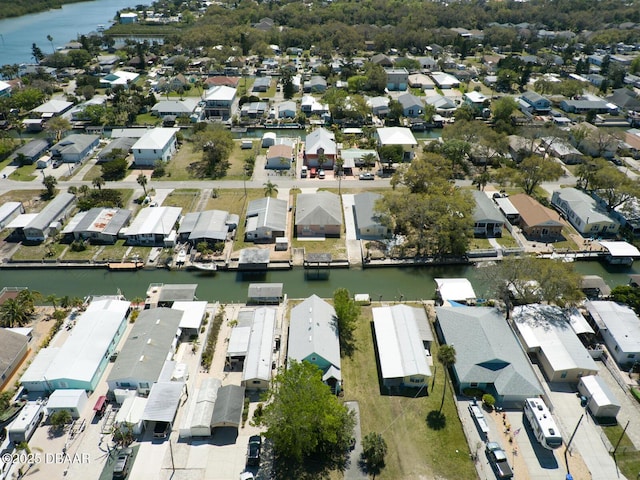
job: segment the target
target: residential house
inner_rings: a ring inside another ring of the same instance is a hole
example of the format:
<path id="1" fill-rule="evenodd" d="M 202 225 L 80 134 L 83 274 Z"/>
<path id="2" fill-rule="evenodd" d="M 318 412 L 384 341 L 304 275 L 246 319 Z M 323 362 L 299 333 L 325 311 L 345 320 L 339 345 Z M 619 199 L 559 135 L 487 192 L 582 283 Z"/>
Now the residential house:
<path id="1" fill-rule="evenodd" d="M 167 162 L 177 150 L 177 134 L 180 128 L 167 128 L 158 127 L 149 130 L 141 137 L 136 142 L 132 147 L 134 158 L 134 162 L 136 166 L 146 166 L 153 167 L 157 161 Z"/>
<path id="2" fill-rule="evenodd" d="M 417 118 L 421 117 L 424 113 L 424 104 L 421 99 L 410 93 L 406 93 L 399 96 L 398 101 L 402 106 L 404 116 L 410 118 Z"/>
<path id="3" fill-rule="evenodd" d="M 75 321 L 75 325 L 67 339 L 60 347 L 48 347 L 41 350 L 20 379 L 22 386 L 29 391 L 51 392 L 57 389 L 80 389 L 88 391 L 95 391 L 108 364 L 109 358 L 116 348 L 127 326 L 127 319 L 130 309 L 130 302 L 112 297 L 98 297 L 93 299 L 85 311 L 80 314 Z"/>
<path id="4" fill-rule="evenodd" d="M 26 213 L 22 202 L 4 202 L 0 207 L 0 230 L 2 229 L 20 215 Z"/>
<path id="5" fill-rule="evenodd" d="M 217 85 L 207 90 L 204 97 L 205 105 L 205 114 L 206 118 L 219 119 L 225 121 L 231 118 L 234 113 L 233 109 L 236 95 L 236 88 L 231 87 L 224 85 Z"/>
<path id="6" fill-rule="evenodd" d="M 378 239 L 385 238 L 389 235 L 389 231 L 388 227 L 382 224 L 380 220 L 380 216 L 376 211 L 375 203 L 382 197 L 380 194 L 370 192 L 363 193 L 354 195 L 354 217 L 356 224 L 356 231 L 359 238 L 373 238 Z"/>
<path id="7" fill-rule="evenodd" d="M 99 144 L 100 137 L 96 135 L 72 134 L 64 138 L 59 142 L 51 147 L 50 151 L 53 158 L 59 158 L 65 163 L 81 163 Z"/>
<path id="8" fill-rule="evenodd" d="M 608 213 L 617 221 L 635 237 L 640 236 L 640 199 L 637 197 L 632 197 L 616 207 Z"/>
<path id="9" fill-rule="evenodd" d="M 635 365 L 640 361 L 640 319 L 630 307 L 610 301 L 586 301 L 585 306 L 592 320 L 592 325 L 602 337 L 607 347 L 607 351 L 615 360 L 621 368 L 626 369 Z"/>
<path id="10" fill-rule="evenodd" d="M 297 105 L 295 101 L 286 101 L 277 106 L 278 116 L 279 119 L 288 118 L 292 118 L 290 119 L 296 118 L 297 114 Z"/>
<path id="11" fill-rule="evenodd" d="M 151 112 L 152 114 L 161 118 L 170 115 L 177 117 L 182 117 L 186 118 L 191 116 L 195 112 L 198 105 L 198 100 L 194 98 L 187 98 L 183 100 L 163 100 L 157 103 L 152 107 Z"/>
<path id="12" fill-rule="evenodd" d="M 619 139 L 613 135 L 588 122 L 581 122 L 575 127 L 571 129 L 572 139 L 572 143 L 584 154 L 593 157 L 601 157 L 610 159 L 614 157 L 619 145 Z"/>
<path id="13" fill-rule="evenodd" d="M 234 216 L 230 215 L 228 211 L 216 210 L 208 210 L 204 211 L 187 213 L 181 221 L 178 231 L 178 239 L 182 242 L 188 242 L 194 247 L 202 242 L 206 242 L 211 245 L 221 242 L 226 242 L 229 232 L 235 230 L 237 221 Z"/>
<path id="14" fill-rule="evenodd" d="M 372 115 L 379 117 L 384 117 L 389 114 L 389 101 L 390 101 L 388 97 L 378 96 L 380 97 L 372 97 L 367 99 L 367 104 L 372 110 Z"/>
<path id="15" fill-rule="evenodd" d="M 175 227 L 181 215 L 182 209 L 178 207 L 148 207 L 141 209 L 129 227 L 122 232 L 128 244 L 135 245 L 142 245 L 163 246 L 168 242 L 173 242 L 177 234 Z"/>
<path id="16" fill-rule="evenodd" d="M 475 190 L 474 189 L 473 194 L 476 205 L 473 213 L 474 227 L 474 235 L 490 237 L 502 237 L 502 230 L 504 226 L 505 220 L 501 213 L 494 203 L 484 192 Z"/>
<path id="17" fill-rule="evenodd" d="M 266 116 L 266 115 L 269 110 L 269 102 L 247 102 L 242 105 L 240 112 L 240 117 L 244 119 L 260 119 Z"/>
<path id="18" fill-rule="evenodd" d="M 285 236 L 287 224 L 288 206 L 288 201 L 269 197 L 253 200 L 249 204 L 247 209 L 245 231 L 245 240 L 257 243 L 268 242 L 275 242 L 276 238 Z"/>
<path id="19" fill-rule="evenodd" d="M 393 62 L 391 58 L 384 54 L 380 53 L 376 54 L 371 57 L 371 62 L 375 64 L 379 65 L 383 67 L 393 67 Z"/>
<path id="20" fill-rule="evenodd" d="M 416 88 L 424 90 L 435 90 L 435 84 L 431 78 L 427 75 L 422 73 L 418 73 L 416 74 L 410 74 L 408 77 L 408 85 L 412 88 Z"/>
<path id="21" fill-rule="evenodd" d="M 64 192 L 59 194 L 47 205 L 22 229 L 25 239 L 29 241 L 41 242 L 48 238 L 52 233 L 60 230 L 62 224 L 75 206 L 76 198 L 73 194 Z"/>
<path id="22" fill-rule="evenodd" d="M 132 216 L 132 211 L 118 208 L 107 208 L 97 207 L 89 210 L 80 212 L 75 215 L 61 233 L 76 240 L 88 240 L 93 244 L 113 244 L 117 241 L 120 230 L 128 225 Z"/>
<path id="23" fill-rule="evenodd" d="M 267 76 L 263 77 L 258 77 L 256 78 L 252 87 L 252 92 L 263 93 L 268 91 L 271 85 L 272 80 L 272 76 Z"/>
<path id="24" fill-rule="evenodd" d="M 480 389 L 494 396 L 498 405 L 507 408 L 522 407 L 526 398 L 537 397 L 545 392 L 535 374 L 527 356 L 502 314 L 496 308 L 463 306 L 461 307 L 436 307 L 436 332 L 442 342 L 454 346 L 456 353 L 456 363 L 451 367 L 457 391 L 461 393 L 468 388 Z"/>
<path id="25" fill-rule="evenodd" d="M 298 237 L 340 237 L 342 228 L 342 210 L 339 196 L 330 192 L 324 191 L 320 191 L 315 193 L 303 194 L 298 194 L 295 215 L 295 223 L 296 233 Z"/>
<path id="26" fill-rule="evenodd" d="M 290 169 L 295 156 L 294 155 L 294 149 L 291 145 L 283 144 L 277 144 L 279 145 L 274 145 L 268 148 L 266 158 L 265 169 L 286 170 Z"/>
<path id="27" fill-rule="evenodd" d="M 205 79 L 204 83 L 208 88 L 218 86 L 225 86 L 230 87 L 234 89 L 238 87 L 240 81 L 240 77 L 232 76 L 228 76 L 219 75 L 215 76 L 212 76 Z"/>
<path id="28" fill-rule="evenodd" d="M 416 57 L 416 59 L 420 64 L 421 69 L 427 71 L 433 70 L 437 67 L 437 63 L 436 59 L 430 56 L 424 56 L 422 57 Z"/>
<path id="29" fill-rule="evenodd" d="M 119 137 L 111 140 L 108 145 L 101 150 L 100 151 L 97 156 L 97 163 L 105 162 L 110 161 L 114 158 L 113 156 L 117 150 L 126 155 L 128 155 L 134 145 L 138 139 L 129 137 Z"/>
<path id="30" fill-rule="evenodd" d="M 519 226 L 523 233 L 528 239 L 546 242 L 550 241 L 554 241 L 562 238 L 562 230 L 565 225 L 557 213 L 557 212 L 545 207 L 528 195 L 523 193 L 510 196 L 509 199 L 519 214 Z"/>
<path id="31" fill-rule="evenodd" d="M 413 134 L 409 128 L 403 127 L 385 127 L 376 129 L 376 135 L 379 147 L 397 145 L 402 146 L 404 152 L 403 159 L 405 161 L 413 160 L 415 148 L 418 144 Z"/>
<path id="32" fill-rule="evenodd" d="M 551 109 L 551 103 L 548 99 L 534 91 L 527 90 L 520 96 L 521 104 L 522 106 L 523 102 L 527 111 L 534 114 L 548 114 Z"/>
<path id="33" fill-rule="evenodd" d="M 283 293 L 283 283 L 250 283 L 248 290 L 248 294 L 247 305 L 254 304 L 280 304 L 284 298 Z"/>
<path id="34" fill-rule="evenodd" d="M 144 395 L 148 395 L 154 383 L 158 382 L 166 362 L 172 357 L 176 350 L 179 336 L 179 325 L 183 315 L 181 311 L 168 308 L 159 307 L 140 311 L 131 331 L 122 347 L 107 379 L 109 391 L 113 393 L 116 389 L 135 390 Z"/>
<path id="35" fill-rule="evenodd" d="M 442 72 L 432 72 L 430 75 L 433 80 L 438 88 L 443 89 L 452 89 L 460 87 L 460 82 L 457 78 L 452 75 Z"/>
<path id="36" fill-rule="evenodd" d="M 251 324 L 246 353 L 243 364 L 243 371 L 241 385 L 250 390 L 267 390 L 270 385 L 272 370 L 272 355 L 274 347 L 276 316 L 277 312 L 276 308 L 260 307 L 254 310 Z"/>
<path id="37" fill-rule="evenodd" d="M 392 91 L 405 91 L 408 87 L 408 71 L 404 68 L 385 68 L 385 72 L 387 76 L 387 90 Z"/>
<path id="38" fill-rule="evenodd" d="M 135 12 L 120 12 L 119 15 L 120 23 L 123 24 L 127 24 L 136 23 L 138 20 L 138 14 Z"/>
<path id="39" fill-rule="evenodd" d="M 610 236 L 617 233 L 620 227 L 619 223 L 608 215 L 606 211 L 598 206 L 595 199 L 583 192 L 574 188 L 564 188 L 553 192 L 551 200 L 552 206 L 561 212 L 569 221 L 574 226 L 578 232 L 585 236 Z"/>
<path id="40" fill-rule="evenodd" d="M 585 157 L 582 153 L 567 142 L 557 137 L 543 137 L 541 140 L 541 147 L 550 155 L 559 159 L 564 163 L 568 165 L 572 165 L 582 163 Z"/>
<path id="41" fill-rule="evenodd" d="M 40 118 L 45 119 L 45 120 L 56 116 L 60 116 L 69 110 L 73 107 L 73 103 L 65 100 L 56 99 L 52 99 L 35 108 L 30 113 L 35 114 Z"/>
<path id="42" fill-rule="evenodd" d="M 377 353 L 383 385 L 389 389 L 407 387 L 427 389 L 431 373 L 429 365 L 430 358 L 430 346 L 433 341 L 430 325 L 424 309 L 401 304 L 392 306 L 376 307 L 372 309 Z"/>
<path id="43" fill-rule="evenodd" d="M 598 373 L 598 368 L 593 359 L 572 328 L 568 319 L 563 310 L 556 306 L 535 304 L 514 307 L 512 318 L 518 336 L 527 353 L 535 355 L 542 370 L 549 382 L 562 382 L 577 383 L 581 376 L 594 375 Z"/>
<path id="44" fill-rule="evenodd" d="M 470 91 L 463 94 L 463 103 L 471 107 L 476 114 L 481 114 L 485 108 L 489 107 L 490 99 L 483 94 L 479 92 L 474 91 Z"/>
<path id="45" fill-rule="evenodd" d="M 347 169 L 357 167 L 373 168 L 380 159 L 376 150 L 363 149 L 357 148 L 350 148 L 340 150 L 340 156 L 344 162 L 343 169 Z M 366 165 L 365 158 L 370 154 L 373 158 L 372 162 Z"/>
<path id="46" fill-rule="evenodd" d="M 324 93 L 327 88 L 327 80 L 320 76 L 314 76 L 304 83 L 303 90 L 304 93 Z"/>
<path id="47" fill-rule="evenodd" d="M 20 164 L 32 164 L 38 160 L 47 150 L 50 144 L 47 139 L 42 138 L 40 139 L 34 139 L 23 145 L 13 152 L 9 158 L 11 162 L 16 162 Z"/>
<path id="48" fill-rule="evenodd" d="M 30 350 L 29 345 L 30 338 L 28 336 L 6 328 L 0 328 L 0 387 L 3 388 L 7 385 L 13 375 L 22 364 L 26 358 Z"/>
<path id="49" fill-rule="evenodd" d="M 100 79 L 101 86 L 106 88 L 113 87 L 120 85 L 126 87 L 131 84 L 132 84 L 138 79 L 139 75 L 138 73 L 128 71 L 124 70 L 118 70 L 109 74 Z M 139 63 L 141 59 L 137 58 L 136 62 Z"/>
<path id="50" fill-rule="evenodd" d="M 336 394 L 340 391 L 342 382 L 339 337 L 336 321 L 336 314 L 333 306 L 314 294 L 291 309 L 288 339 L 288 359 L 300 362 L 305 361 L 317 366 L 321 370 L 323 381 L 329 385 Z"/>
<path id="51" fill-rule="evenodd" d="M 634 90 L 627 88 L 614 89 L 610 96 L 606 97 L 606 101 L 616 105 L 620 111 L 628 112 L 631 111 L 640 111 L 640 97 Z"/>
<path id="52" fill-rule="evenodd" d="M 458 107 L 458 104 L 453 99 L 443 96 L 439 94 L 431 95 L 426 97 L 425 102 L 428 105 L 432 105 L 435 109 L 437 114 L 447 117 L 452 116 L 455 111 Z"/>
<path id="53" fill-rule="evenodd" d="M 326 129 L 321 127 L 308 134 L 306 137 L 304 157 L 304 164 L 310 167 L 332 168 L 337 157 L 337 146 L 334 133 Z"/>
<path id="54" fill-rule="evenodd" d="M 304 95 L 301 100 L 301 110 L 305 115 L 310 116 L 318 116 L 327 122 L 330 118 L 330 108 L 328 104 L 324 104 L 320 102 L 314 97 L 310 95 Z"/>
<path id="55" fill-rule="evenodd" d="M 11 96 L 12 87 L 9 83 L 0 80 L 0 97 L 7 97 Z"/>
<path id="56" fill-rule="evenodd" d="M 617 114 L 618 108 L 613 104 L 601 99 L 592 100 L 586 99 L 575 100 L 571 99 L 564 99 L 559 106 L 564 112 L 579 114 L 584 114 L 591 112 L 598 114 Z"/>

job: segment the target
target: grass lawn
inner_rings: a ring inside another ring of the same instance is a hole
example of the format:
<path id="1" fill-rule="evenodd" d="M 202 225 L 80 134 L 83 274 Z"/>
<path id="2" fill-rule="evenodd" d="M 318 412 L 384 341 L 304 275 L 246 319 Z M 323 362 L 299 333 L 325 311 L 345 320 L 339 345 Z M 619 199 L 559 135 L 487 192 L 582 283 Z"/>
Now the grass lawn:
<path id="1" fill-rule="evenodd" d="M 66 247 L 67 246 L 57 243 L 52 243 L 48 244 L 43 243 L 36 245 L 21 245 L 12 258 L 13 261 L 29 260 L 56 259 L 60 256 Z"/>
<path id="2" fill-rule="evenodd" d="M 240 82 L 238 85 L 237 90 L 237 97 L 239 98 L 247 94 L 247 92 L 250 92 L 253 85 L 255 81 L 255 78 L 249 78 L 245 76 Z"/>
<path id="3" fill-rule="evenodd" d="M 197 206 L 202 191 L 195 189 L 177 189 L 169 194 L 163 204 L 163 206 L 169 206 L 180 207 L 183 209 L 183 213 L 193 212 Z"/>
<path id="4" fill-rule="evenodd" d="M 121 262 L 125 254 L 129 247 L 125 245 L 125 239 L 118 239 L 114 245 L 109 245 L 105 246 L 98 258 L 100 260 L 104 259 L 116 262 Z"/>
<path id="5" fill-rule="evenodd" d="M 190 174 L 189 167 L 193 162 L 199 162 L 202 158 L 202 152 L 194 152 L 192 143 L 185 140 L 177 152 L 167 164 L 166 169 L 167 174 L 163 177 L 153 179 L 153 181 L 160 181 L 164 180 L 175 181 L 191 180 L 196 179 Z"/>
<path id="6" fill-rule="evenodd" d="M 100 245 L 88 245 L 86 250 L 80 251 L 74 251 L 70 248 L 67 249 L 62 259 L 67 261 L 71 260 L 75 261 L 80 260 L 84 261 L 93 259 L 93 258 L 101 247 Z"/>
<path id="7" fill-rule="evenodd" d="M 430 389 L 429 396 L 411 397 L 381 395 L 373 337 L 371 308 L 364 307 L 355 333 L 356 350 L 353 356 L 342 360 L 343 377 L 345 388 L 344 400 L 357 400 L 359 404 L 363 436 L 372 431 L 382 433 L 388 446 L 388 452 L 385 458 L 386 466 L 377 478 L 381 479 L 436 478 L 476 479 L 477 475 L 473 462 L 469 458 L 469 451 L 453 399 L 452 390 L 447 387 L 442 413 L 444 420 L 442 428 L 436 430 L 427 425 L 427 416 L 437 414 L 441 403 L 445 377 L 440 366 L 436 367 L 435 387 Z M 431 354 L 436 358 L 438 346 L 434 343 Z"/>
<path id="8" fill-rule="evenodd" d="M 224 191 L 225 199 L 218 198 L 209 200 L 209 205 L 215 200 L 221 200 L 226 203 L 235 200 L 234 205 L 228 205 L 231 207 L 236 206 L 234 207 L 240 211 L 234 211 L 225 208 L 222 210 L 227 210 L 231 213 L 237 213 L 241 219 L 245 218 L 246 208 L 249 202 L 264 197 L 264 192 L 259 189 L 248 189 L 247 192 L 246 203 L 244 193 L 245 192 L 236 190 L 228 190 Z M 244 242 L 245 228 L 245 224 L 241 221 L 237 229 L 236 238 L 233 244 L 233 251 L 237 251 L 242 249 L 256 247 L 253 242 Z M 219 207 L 213 207 L 219 209 Z"/>
<path id="9" fill-rule="evenodd" d="M 36 163 L 29 165 L 24 165 L 18 168 L 8 176 L 11 180 L 22 181 L 33 181 L 37 177 L 36 168 Z"/>
<path id="10" fill-rule="evenodd" d="M 469 250 L 480 250 L 493 249 L 493 248 L 488 239 L 486 238 L 471 238 L 470 241 L 469 246 Z"/>
<path id="11" fill-rule="evenodd" d="M 150 254 L 153 247 L 134 246 L 128 254 L 127 259 L 132 259 L 136 257 L 143 261 L 146 261 Z"/>
<path id="12" fill-rule="evenodd" d="M 570 234 L 577 234 L 571 227 L 565 226 L 562 230 L 562 235 L 566 240 L 552 243 L 555 249 L 561 249 L 578 250 L 579 248 L 575 241 L 571 238 Z"/>
<path id="13" fill-rule="evenodd" d="M 206 208 L 207 210 L 212 209 L 224 210 L 230 213 L 238 214 L 242 217 L 244 211 L 245 199 L 244 191 L 240 189 L 217 189 L 217 198 L 210 198 L 207 203 Z M 247 194 L 248 200 L 264 197 L 264 192 L 260 189 L 247 189 Z"/>
<path id="14" fill-rule="evenodd" d="M 257 140 L 254 143 L 254 149 L 247 149 L 243 150 L 241 147 L 241 141 L 234 141 L 234 147 L 229 158 L 230 166 L 224 179 L 229 180 L 242 180 L 244 177 L 244 160 L 254 153 Z"/>
<path id="15" fill-rule="evenodd" d="M 602 429 L 613 446 L 615 446 L 622 435 L 622 439 L 620 440 L 619 449 L 614 458 L 618 467 L 623 475 L 628 479 L 632 479 L 636 478 L 640 469 L 640 452 L 635 449 L 633 444 L 627 435 L 623 433 L 623 427 L 619 424 L 612 426 L 602 426 Z"/>
<path id="16" fill-rule="evenodd" d="M 100 165 L 96 164 L 95 163 L 88 171 L 81 180 L 86 181 L 92 182 L 94 179 L 102 176 L 102 169 Z"/>
<path id="17" fill-rule="evenodd" d="M 0 205 L 9 202 L 22 202 L 30 214 L 41 210 L 46 203 L 41 200 L 42 190 L 14 190 L 1 195 L 0 196 Z"/>
<path id="18" fill-rule="evenodd" d="M 162 119 L 149 113 L 141 114 L 136 116 L 136 125 L 158 126 L 162 123 Z"/>
<path id="19" fill-rule="evenodd" d="M 517 242 L 514 238 L 508 231 L 509 230 L 504 229 L 502 237 L 496 239 L 499 244 L 504 248 L 515 248 L 519 247 L 518 243 Z"/>
<path id="20" fill-rule="evenodd" d="M 314 253 L 330 253 L 333 257 L 333 259 L 346 259 L 347 257 L 346 242 L 344 236 L 341 238 L 326 238 L 325 240 L 315 241 L 300 240 L 294 237 L 291 244 L 291 248 L 305 248 L 305 254 Z"/>

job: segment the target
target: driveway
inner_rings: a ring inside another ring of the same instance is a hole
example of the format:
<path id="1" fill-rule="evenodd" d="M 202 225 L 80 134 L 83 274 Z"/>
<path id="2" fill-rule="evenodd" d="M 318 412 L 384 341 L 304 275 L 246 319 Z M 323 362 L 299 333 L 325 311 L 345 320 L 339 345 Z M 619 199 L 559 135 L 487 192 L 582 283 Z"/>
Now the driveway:
<path id="1" fill-rule="evenodd" d="M 354 430 L 354 436 L 356 440 L 355 448 L 350 452 L 350 460 L 347 468 L 344 473 L 344 480 L 365 480 L 369 477 L 359 468 L 359 462 L 362 452 L 362 438 L 359 411 L 359 404 L 355 401 L 349 401 L 344 404 L 351 410 L 355 412 L 356 424 Z"/>
<path id="2" fill-rule="evenodd" d="M 360 242 L 357 238 L 353 206 L 354 206 L 354 194 L 342 194 L 343 216 L 344 216 L 346 235 L 346 241 L 349 263 L 352 265 L 358 265 L 362 263 L 362 257 L 361 253 Z"/>

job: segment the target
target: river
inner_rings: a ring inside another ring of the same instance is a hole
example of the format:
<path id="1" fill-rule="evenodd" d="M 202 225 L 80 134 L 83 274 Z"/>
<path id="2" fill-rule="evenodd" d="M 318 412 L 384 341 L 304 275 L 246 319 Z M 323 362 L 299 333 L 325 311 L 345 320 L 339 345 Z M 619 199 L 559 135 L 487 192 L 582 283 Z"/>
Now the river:
<path id="1" fill-rule="evenodd" d="M 61 47 L 68 42 L 76 39 L 80 35 L 95 32 L 100 24 L 107 26 L 119 10 L 141 4 L 150 4 L 150 1 L 130 0 L 97 0 L 66 5 L 61 8 L 28 15 L 0 20 L 0 65 L 11 64 L 32 63 L 32 44 L 36 43 L 45 54 L 50 54 L 52 50 L 52 44 L 47 39 L 48 34 L 53 38 L 53 48 Z"/>
<path id="2" fill-rule="evenodd" d="M 135 272 L 110 272 L 103 269 L 32 269 L 0 270 L 0 287 L 28 287 L 41 293 L 45 296 L 52 294 L 59 296 L 81 297 L 100 294 L 116 294 L 118 290 L 129 299 L 144 297 L 150 283 L 198 283 L 197 293 L 198 299 L 225 303 L 246 301 L 248 284 L 255 282 L 266 282 L 283 283 L 285 293 L 291 298 L 304 298 L 314 293 L 322 297 L 331 297 L 335 289 L 342 287 L 348 288 L 352 293 L 369 293 L 373 300 L 408 300 L 433 299 L 435 291 L 434 277 L 468 277 L 479 297 L 491 296 L 490 284 L 482 267 L 468 266 L 428 266 L 411 268 L 334 269 L 330 271 L 321 271 L 321 278 L 315 278 L 316 272 L 295 268 L 289 271 L 270 271 L 263 274 L 251 274 L 223 271 L 213 274 L 197 272 L 158 270 L 142 270 Z M 576 269 L 579 273 L 601 275 L 610 286 L 628 283 L 628 274 L 640 273 L 640 265 L 630 269 L 612 268 L 598 262 L 576 262 Z"/>

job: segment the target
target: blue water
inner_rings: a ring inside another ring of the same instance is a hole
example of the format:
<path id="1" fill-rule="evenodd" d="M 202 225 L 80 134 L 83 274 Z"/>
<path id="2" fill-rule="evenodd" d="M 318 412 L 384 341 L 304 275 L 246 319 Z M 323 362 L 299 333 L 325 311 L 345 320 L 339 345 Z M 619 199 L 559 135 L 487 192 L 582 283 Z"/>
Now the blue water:
<path id="1" fill-rule="evenodd" d="M 15 18 L 0 20 L 0 65 L 11 64 L 32 63 L 32 44 L 36 43 L 45 54 L 51 54 L 52 50 L 78 38 L 79 35 L 88 34 L 96 31 L 99 25 L 108 26 L 110 22 L 121 9 L 151 2 L 137 0 L 97 0 L 93 1 L 77 3 L 66 5 L 62 8 Z M 53 47 L 47 39 L 48 34 L 53 38 Z"/>

